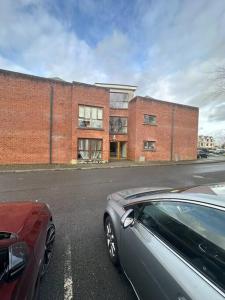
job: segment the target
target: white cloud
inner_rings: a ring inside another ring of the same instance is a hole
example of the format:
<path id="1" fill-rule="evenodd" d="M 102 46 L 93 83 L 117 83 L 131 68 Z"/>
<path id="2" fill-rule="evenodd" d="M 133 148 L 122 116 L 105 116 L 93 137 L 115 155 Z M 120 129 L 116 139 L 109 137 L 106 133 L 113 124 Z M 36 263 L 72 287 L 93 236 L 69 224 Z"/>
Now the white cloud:
<path id="1" fill-rule="evenodd" d="M 131 46 L 131 42 L 127 36 L 116 30 L 112 32 L 112 34 L 104 39 L 100 42 L 98 44 L 95 50 L 94 50 L 99 66 L 107 76 L 107 80 L 111 82 L 132 84 L 135 72 L 135 63 L 133 59 L 134 54 L 134 50 Z"/>
<path id="2" fill-rule="evenodd" d="M 57 76 L 62 77 L 67 80 L 87 81 L 88 82 L 93 81 L 97 78 L 105 77 L 103 73 L 99 70 L 94 51 L 88 45 L 85 41 L 79 40 L 74 32 L 67 31 L 59 21 L 44 10 L 42 6 L 36 6 L 32 11 L 21 9 L 20 5 L 14 1 L 8 1 L 1 11 L 0 20 L 0 49 L 6 54 L 15 52 L 19 57 L 17 60 L 17 71 L 19 64 L 21 69 L 28 70 L 36 74 L 46 76 Z"/>
<path id="3" fill-rule="evenodd" d="M 21 66 L 7 59 L 6 59 L 0 55 L 0 67 L 1 69 L 12 70 L 18 72 L 29 74 L 31 72 L 28 69 L 24 68 Z"/>

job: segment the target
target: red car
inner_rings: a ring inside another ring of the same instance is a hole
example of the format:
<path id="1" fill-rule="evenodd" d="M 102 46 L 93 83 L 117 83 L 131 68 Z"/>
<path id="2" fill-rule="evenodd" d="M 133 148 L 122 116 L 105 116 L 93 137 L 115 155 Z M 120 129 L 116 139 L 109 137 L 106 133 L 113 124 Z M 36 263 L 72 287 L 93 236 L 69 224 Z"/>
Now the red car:
<path id="1" fill-rule="evenodd" d="M 39 202 L 4 202 L 0 204 L 0 300 L 29 300 L 37 299 L 38 295 L 38 289 L 41 277 L 45 274 L 52 256 L 55 237 L 55 227 L 53 223 L 52 215 L 47 205 Z"/>

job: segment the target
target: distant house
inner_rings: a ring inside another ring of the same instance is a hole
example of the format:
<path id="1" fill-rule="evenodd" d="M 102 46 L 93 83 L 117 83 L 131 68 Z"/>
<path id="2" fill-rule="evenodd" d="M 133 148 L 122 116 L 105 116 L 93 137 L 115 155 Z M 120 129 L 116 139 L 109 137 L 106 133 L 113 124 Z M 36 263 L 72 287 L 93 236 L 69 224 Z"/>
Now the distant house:
<path id="1" fill-rule="evenodd" d="M 209 136 L 199 135 L 198 140 L 198 148 L 214 149 L 216 146 L 216 144 L 214 138 L 211 136 Z"/>

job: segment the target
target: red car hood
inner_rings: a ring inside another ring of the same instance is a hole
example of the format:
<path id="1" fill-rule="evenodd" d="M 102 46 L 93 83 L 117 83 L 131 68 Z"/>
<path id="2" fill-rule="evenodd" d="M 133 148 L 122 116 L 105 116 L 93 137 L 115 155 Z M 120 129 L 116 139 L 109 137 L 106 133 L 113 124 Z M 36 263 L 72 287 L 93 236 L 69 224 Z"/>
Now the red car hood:
<path id="1" fill-rule="evenodd" d="M 19 234 L 19 233 L 23 228 L 26 221 L 29 217 L 33 215 L 35 218 L 35 214 L 37 216 L 40 210 L 41 203 L 31 202 L 26 201 L 28 202 L 4 202 L 0 203 L 0 231 L 3 232 L 10 232 Z"/>

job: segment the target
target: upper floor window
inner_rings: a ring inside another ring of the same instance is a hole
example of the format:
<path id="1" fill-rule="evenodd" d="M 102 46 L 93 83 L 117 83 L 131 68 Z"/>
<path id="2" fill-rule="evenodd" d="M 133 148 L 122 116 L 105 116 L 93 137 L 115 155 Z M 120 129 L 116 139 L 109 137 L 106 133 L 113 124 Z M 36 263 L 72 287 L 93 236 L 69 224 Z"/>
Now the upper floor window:
<path id="1" fill-rule="evenodd" d="M 156 125 L 156 116 L 152 115 L 149 115 L 145 114 L 144 117 L 144 124 Z"/>
<path id="2" fill-rule="evenodd" d="M 156 149 L 156 142 L 154 141 L 144 141 L 144 150 L 155 151 Z"/>
<path id="3" fill-rule="evenodd" d="M 110 117 L 110 133 L 113 134 L 127 134 L 127 118 L 125 117 Z"/>
<path id="4" fill-rule="evenodd" d="M 94 128 L 99 129 L 103 128 L 103 110 L 102 108 L 94 107 L 89 106 L 79 105 L 79 127 L 84 128 Z"/>
<path id="5" fill-rule="evenodd" d="M 123 109 L 123 108 L 127 109 L 128 107 L 129 95 L 128 93 L 114 92 L 110 92 L 110 107 L 113 108 L 118 108 Z"/>

